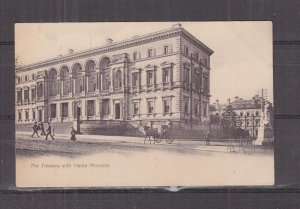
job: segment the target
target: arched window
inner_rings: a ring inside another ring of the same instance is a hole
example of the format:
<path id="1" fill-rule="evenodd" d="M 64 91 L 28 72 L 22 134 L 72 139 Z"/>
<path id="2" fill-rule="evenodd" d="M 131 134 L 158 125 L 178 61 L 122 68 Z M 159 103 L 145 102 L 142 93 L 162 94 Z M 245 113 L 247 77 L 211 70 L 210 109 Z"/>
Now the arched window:
<path id="1" fill-rule="evenodd" d="M 111 80 L 110 75 L 110 71 L 107 69 L 111 66 L 110 65 L 111 60 L 107 57 L 103 57 L 100 61 L 99 65 L 101 74 L 102 74 L 102 80 L 100 81 L 101 83 L 100 85 L 102 86 L 102 90 L 108 90 L 110 88 Z"/>
<path id="2" fill-rule="evenodd" d="M 76 93 L 81 93 L 83 90 L 82 72 L 82 68 L 80 64 L 79 63 L 75 63 L 77 64 L 74 64 L 72 68 L 72 72 L 74 80 L 75 86 L 74 84 L 75 92 Z"/>
<path id="3" fill-rule="evenodd" d="M 85 68 L 87 79 L 87 87 L 88 87 L 87 91 L 90 92 L 94 92 L 96 89 L 96 82 L 97 84 L 96 75 L 95 62 L 93 60 L 89 60 L 86 64 Z"/>
<path id="4" fill-rule="evenodd" d="M 71 92 L 70 89 L 70 80 L 69 71 L 68 67 L 64 66 L 65 67 L 62 67 L 60 75 L 61 84 L 62 88 L 62 95 L 66 95 L 70 93 Z"/>
<path id="5" fill-rule="evenodd" d="M 105 69 L 109 67 L 111 61 L 110 60 L 108 57 L 103 57 L 100 62 L 99 66 L 101 70 Z"/>
<path id="6" fill-rule="evenodd" d="M 49 94 L 50 96 L 54 96 L 58 95 L 59 92 L 58 91 L 57 73 L 56 69 L 52 68 L 49 72 Z"/>
<path id="7" fill-rule="evenodd" d="M 115 78 L 114 87 L 117 88 L 121 88 L 122 86 L 122 77 L 121 72 L 122 71 L 118 70 L 117 71 L 115 74 Z"/>

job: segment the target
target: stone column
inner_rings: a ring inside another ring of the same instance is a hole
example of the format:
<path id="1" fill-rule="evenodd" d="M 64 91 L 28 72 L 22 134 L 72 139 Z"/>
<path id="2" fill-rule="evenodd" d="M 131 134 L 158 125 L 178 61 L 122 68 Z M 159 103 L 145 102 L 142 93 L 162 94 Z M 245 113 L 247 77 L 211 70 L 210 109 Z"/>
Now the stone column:
<path id="1" fill-rule="evenodd" d="M 58 94 L 61 99 L 62 91 L 62 86 L 61 82 L 60 77 L 57 78 L 58 90 L 59 94 Z M 56 93 L 56 95 L 57 95 L 57 94 Z"/>
<path id="2" fill-rule="evenodd" d="M 100 103 L 99 99 L 95 99 L 95 116 L 96 120 L 99 120 L 100 118 Z"/>
<path id="3" fill-rule="evenodd" d="M 31 97 L 32 95 L 31 91 L 31 87 L 28 87 L 28 101 L 31 101 Z"/>
<path id="4" fill-rule="evenodd" d="M 72 121 L 71 120 L 73 117 L 73 103 L 74 102 L 70 101 L 68 103 L 68 121 Z"/>
<path id="5" fill-rule="evenodd" d="M 102 92 L 103 88 L 103 73 L 101 73 L 100 76 L 100 89 Z"/>
<path id="6" fill-rule="evenodd" d="M 115 91 L 114 90 L 114 70 L 112 67 L 111 72 L 111 92 Z"/>

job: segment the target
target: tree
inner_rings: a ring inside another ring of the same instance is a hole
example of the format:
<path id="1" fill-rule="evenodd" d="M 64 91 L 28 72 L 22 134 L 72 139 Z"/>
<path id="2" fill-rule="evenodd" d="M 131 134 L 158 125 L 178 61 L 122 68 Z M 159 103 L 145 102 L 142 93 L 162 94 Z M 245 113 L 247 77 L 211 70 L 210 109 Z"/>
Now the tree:
<path id="1" fill-rule="evenodd" d="M 222 115 L 221 124 L 222 127 L 226 136 L 230 138 L 231 137 L 234 135 L 235 130 L 238 126 L 239 122 L 240 124 L 240 119 L 236 113 L 231 105 L 228 105 Z"/>

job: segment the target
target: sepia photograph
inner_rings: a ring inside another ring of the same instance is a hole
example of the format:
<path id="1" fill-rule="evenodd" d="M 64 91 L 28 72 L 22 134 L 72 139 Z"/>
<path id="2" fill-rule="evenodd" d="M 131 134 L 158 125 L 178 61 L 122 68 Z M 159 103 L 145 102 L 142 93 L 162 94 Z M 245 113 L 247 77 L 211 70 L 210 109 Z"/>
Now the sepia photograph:
<path id="1" fill-rule="evenodd" d="M 274 113 L 273 90 L 273 53 L 272 22 L 268 21 L 196 22 L 186 22 L 111 22 L 77 23 L 15 23 L 15 107 L 16 187 L 95 187 L 100 188 L 123 187 L 185 187 L 274 185 Z"/>

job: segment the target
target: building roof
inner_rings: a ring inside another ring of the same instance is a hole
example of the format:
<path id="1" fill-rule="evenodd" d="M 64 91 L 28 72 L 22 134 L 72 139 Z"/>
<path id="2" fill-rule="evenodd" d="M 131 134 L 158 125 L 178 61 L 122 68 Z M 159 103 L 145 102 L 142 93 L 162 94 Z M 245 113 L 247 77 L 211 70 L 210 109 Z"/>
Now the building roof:
<path id="1" fill-rule="evenodd" d="M 91 49 L 74 52 L 70 54 L 65 55 L 49 59 L 35 63 L 16 68 L 16 71 L 25 71 L 37 68 L 49 66 L 53 65 L 59 62 L 64 62 L 79 58 L 92 56 L 98 54 L 109 52 L 115 50 L 132 47 L 133 46 L 140 45 L 158 40 L 175 36 L 182 35 L 194 44 L 210 55 L 213 54 L 213 50 L 211 49 L 186 30 L 179 24 L 176 25 L 178 26 L 167 29 L 146 34 L 146 35 L 137 36 L 117 42 L 114 42 L 97 47 Z"/>
<path id="2" fill-rule="evenodd" d="M 230 104 L 234 110 L 249 109 L 260 109 L 261 107 L 261 97 L 256 96 L 249 100 L 245 100 L 241 98 L 236 97 L 236 99 L 234 101 L 230 102 Z M 221 110 L 225 110 L 228 105 L 228 103 L 226 104 L 218 104 L 214 103 L 211 105 L 215 106 L 216 110 L 216 111 Z"/>

